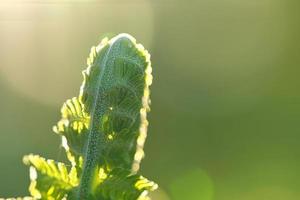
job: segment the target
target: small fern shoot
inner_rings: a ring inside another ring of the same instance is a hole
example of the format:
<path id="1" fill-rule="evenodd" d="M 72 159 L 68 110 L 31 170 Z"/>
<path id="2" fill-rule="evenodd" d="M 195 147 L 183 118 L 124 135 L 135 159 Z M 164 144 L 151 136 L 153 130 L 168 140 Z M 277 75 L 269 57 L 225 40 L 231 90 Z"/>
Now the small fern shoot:
<path id="1" fill-rule="evenodd" d="M 24 157 L 24 163 L 30 167 L 30 182 L 29 191 L 32 197 L 17 198 L 27 200 L 34 199 L 53 200 L 148 200 L 148 192 L 157 188 L 157 184 L 145 178 L 138 173 L 140 162 L 144 155 L 143 147 L 147 134 L 148 122 L 146 116 L 149 109 L 149 87 L 152 82 L 150 55 L 141 44 L 137 44 L 132 36 L 122 33 L 111 39 L 104 38 L 98 46 L 92 47 L 90 55 L 87 61 L 87 69 L 83 71 L 84 79 L 78 97 L 71 98 L 64 103 L 61 110 L 61 119 L 53 128 L 54 132 L 61 136 L 63 146 L 70 164 L 66 164 L 52 160 L 47 160 L 37 155 L 28 155 Z"/>

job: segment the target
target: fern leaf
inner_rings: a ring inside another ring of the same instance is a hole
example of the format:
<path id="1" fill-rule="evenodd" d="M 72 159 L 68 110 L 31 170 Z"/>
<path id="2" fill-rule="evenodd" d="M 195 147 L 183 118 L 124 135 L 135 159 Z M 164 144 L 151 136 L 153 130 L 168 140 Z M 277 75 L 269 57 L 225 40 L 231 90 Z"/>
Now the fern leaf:
<path id="1" fill-rule="evenodd" d="M 137 171 L 140 160 L 143 154 L 142 148 L 146 134 L 147 125 L 146 112 L 149 108 L 148 102 L 149 100 L 149 86 L 152 80 L 150 60 L 150 55 L 141 45 L 137 44 L 134 38 L 126 34 L 121 34 L 110 40 L 105 39 L 96 47 L 92 48 L 88 62 L 88 68 L 83 72 L 84 76 L 84 80 L 81 89 L 79 98 L 84 106 L 84 110 L 90 115 L 91 121 L 90 133 L 95 132 L 99 138 L 99 147 L 94 148 L 101 149 L 104 160 L 99 159 L 99 164 L 106 164 L 111 168 L 116 167 L 120 167 Z"/>
<path id="2" fill-rule="evenodd" d="M 121 168 L 135 172 L 139 169 L 139 163 L 143 156 L 143 145 L 146 137 L 147 125 L 146 113 L 149 109 L 149 86 L 152 80 L 150 60 L 150 56 L 146 50 L 139 44 L 137 44 L 134 38 L 126 34 L 121 34 L 110 40 L 105 39 L 96 47 L 92 48 L 88 62 L 88 68 L 83 72 L 84 80 L 80 92 L 79 99 L 83 106 L 83 110 L 90 116 L 90 122 L 87 147 L 84 157 L 84 163 L 82 177 L 79 190 L 80 198 L 86 198 L 91 191 L 96 174 L 99 167 L 103 167 L 107 169 Z"/>
<path id="3" fill-rule="evenodd" d="M 34 155 L 29 155 L 24 157 L 24 163 L 31 166 L 30 169 L 30 173 L 31 183 L 29 187 L 29 190 L 33 198 L 47 200 L 57 200 L 62 199 L 68 195 L 72 190 L 74 188 L 78 185 L 78 181 L 75 168 L 74 168 L 69 171 L 63 163 L 56 163 L 52 160 L 46 160 L 40 156 Z"/>
<path id="4" fill-rule="evenodd" d="M 119 169 L 115 169 L 111 171 L 105 180 L 99 184 L 98 189 L 95 195 L 95 199 L 108 200 L 135 200 L 137 199 L 142 200 L 147 198 L 147 192 L 157 189 L 157 184 L 137 174 L 133 174 L 129 170 Z"/>
<path id="5" fill-rule="evenodd" d="M 66 140 L 64 147 L 71 156 L 67 156 L 73 164 L 82 157 L 87 141 L 88 135 L 91 131 L 89 127 L 91 120 L 100 121 L 97 132 L 105 137 L 99 146 L 103 146 L 103 154 L 105 158 L 98 162 L 106 163 L 110 167 L 122 167 L 128 169 L 134 168 L 136 172 L 139 162 L 143 154 L 142 148 L 146 134 L 147 123 L 146 116 L 146 111 L 149 110 L 149 87 L 152 78 L 151 74 L 150 57 L 147 51 L 140 45 L 136 44 L 135 40 L 130 36 L 123 34 L 109 41 L 105 39 L 96 47 L 92 48 L 88 61 L 88 68 L 83 72 L 84 78 L 79 97 L 67 101 L 63 106 L 61 110 L 62 114 L 62 118 L 54 128 L 55 132 L 63 136 Z M 101 110 L 101 113 L 96 113 L 92 116 L 91 110 Z M 101 99 L 95 99 L 98 95 Z"/>
<path id="6" fill-rule="evenodd" d="M 90 121 L 89 115 L 83 111 L 83 106 L 81 102 L 75 97 L 67 101 L 63 105 L 61 109 L 62 119 L 58 122 L 56 126 L 53 127 L 54 132 L 62 136 L 62 144 L 66 151 L 68 159 L 69 159 L 73 166 L 75 166 L 80 176 L 81 167 L 82 169 L 83 156 L 87 142 L 88 136 L 88 129 Z"/>

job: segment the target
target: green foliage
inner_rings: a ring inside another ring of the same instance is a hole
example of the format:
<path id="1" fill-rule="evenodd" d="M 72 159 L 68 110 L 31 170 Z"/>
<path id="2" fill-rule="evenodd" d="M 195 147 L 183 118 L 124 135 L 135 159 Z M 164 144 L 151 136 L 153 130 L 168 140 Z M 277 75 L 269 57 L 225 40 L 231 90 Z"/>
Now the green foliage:
<path id="1" fill-rule="evenodd" d="M 104 182 L 99 184 L 98 189 L 95 194 L 96 198 L 94 199 L 113 200 L 129 200 L 138 199 L 143 200 L 141 199 L 146 199 L 147 191 L 152 189 L 156 187 L 155 183 L 151 182 L 145 178 L 141 176 L 136 174 L 132 174 L 131 171 L 122 169 L 115 169 L 105 178 Z"/>
<path id="2" fill-rule="evenodd" d="M 52 130 L 62 137 L 62 143 L 71 165 L 67 165 L 34 155 L 24 156 L 24 163 L 30 166 L 30 173 L 31 183 L 29 189 L 31 196 L 26 199 L 61 200 L 59 199 L 80 200 L 146 200 L 148 191 L 156 189 L 157 185 L 138 174 L 140 162 L 144 155 L 143 148 L 146 137 L 148 122 L 145 116 L 149 110 L 149 87 L 152 81 L 150 58 L 148 52 L 129 35 L 121 34 L 111 39 L 104 38 L 97 47 L 93 47 L 87 62 L 88 66 L 83 72 L 84 79 L 79 96 L 66 101 L 61 110 L 62 118 Z"/>
<path id="3" fill-rule="evenodd" d="M 52 160 L 46 160 L 40 156 L 34 155 L 29 155 L 24 157 L 24 163 L 31 166 L 30 169 L 30 173 L 31 183 L 29 188 L 32 196 L 36 199 L 62 199 L 70 193 L 74 187 L 78 186 L 78 181 L 77 174 L 75 168 L 71 168 L 69 173 L 64 163 L 56 163 Z"/>

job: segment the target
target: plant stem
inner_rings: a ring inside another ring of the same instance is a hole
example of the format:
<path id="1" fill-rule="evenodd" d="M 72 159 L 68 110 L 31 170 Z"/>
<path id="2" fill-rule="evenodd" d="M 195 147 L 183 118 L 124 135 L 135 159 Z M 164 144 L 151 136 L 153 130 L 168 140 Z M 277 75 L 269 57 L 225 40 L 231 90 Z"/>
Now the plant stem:
<path id="1" fill-rule="evenodd" d="M 92 193 L 92 189 L 93 189 L 97 174 L 98 174 L 98 161 L 101 156 L 102 151 L 103 147 L 103 135 L 100 131 L 99 133 L 100 127 L 100 125 L 99 120 L 98 121 L 94 114 L 91 120 L 91 130 L 88 139 L 88 143 L 86 148 L 85 157 L 82 175 L 80 181 L 79 189 L 78 193 L 77 200 L 90 200 L 90 198 L 89 198 Z M 97 113 L 96 116 L 99 114 L 99 109 L 98 109 L 93 112 Z M 96 106 L 96 108 L 100 108 L 100 106 Z M 96 119 L 93 118 L 95 117 Z"/>

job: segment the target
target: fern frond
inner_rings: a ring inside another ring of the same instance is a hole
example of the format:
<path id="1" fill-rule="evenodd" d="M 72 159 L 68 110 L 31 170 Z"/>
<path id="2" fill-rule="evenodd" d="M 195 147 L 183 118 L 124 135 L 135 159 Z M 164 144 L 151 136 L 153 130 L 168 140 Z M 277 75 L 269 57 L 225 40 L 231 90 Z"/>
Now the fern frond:
<path id="1" fill-rule="evenodd" d="M 90 121 L 89 115 L 83 111 L 83 104 L 75 97 L 68 100 L 62 105 L 61 112 L 62 118 L 57 124 L 57 125 L 53 127 L 54 132 L 62 136 L 62 146 L 65 148 L 68 158 L 74 167 L 75 165 L 79 173 L 81 171 L 83 159 L 83 155 L 86 147 L 88 136 L 88 129 Z"/>
<path id="2" fill-rule="evenodd" d="M 120 169 L 115 169 L 110 172 L 106 179 L 98 185 L 95 194 L 95 199 L 108 200 L 142 200 L 147 198 L 148 191 L 156 190 L 157 184 L 137 174 L 132 174 L 132 172 L 128 170 Z"/>
<path id="3" fill-rule="evenodd" d="M 91 191 L 98 167 L 103 167 L 108 169 L 121 168 L 134 172 L 138 171 L 140 162 L 144 155 L 143 146 L 146 137 L 148 122 L 146 118 L 146 114 L 149 109 L 149 86 L 152 82 L 150 56 L 146 50 L 131 36 L 127 34 L 121 34 L 109 40 L 105 39 L 96 47 L 92 48 L 88 62 L 88 68 L 83 72 L 84 80 L 80 92 L 79 99 L 83 106 L 84 110 L 90 117 L 90 124 L 89 128 L 87 149 L 84 156 L 84 162 L 81 182 L 80 185 L 80 198 L 86 198 Z"/>
<path id="4" fill-rule="evenodd" d="M 30 169 L 30 175 L 31 183 L 29 187 L 29 190 L 33 198 L 47 200 L 58 200 L 68 196 L 72 189 L 78 185 L 79 181 L 76 172 L 75 168 L 72 168 L 69 172 L 66 166 L 62 163 L 56 163 L 52 160 L 47 160 L 37 155 L 29 155 L 24 157 L 24 163 L 31 166 Z"/>
<path id="5" fill-rule="evenodd" d="M 98 134 L 103 136 L 102 140 L 99 144 L 103 150 L 102 154 L 103 158 L 99 160 L 99 164 L 105 164 L 109 167 L 120 167 L 137 171 L 139 167 L 139 163 L 143 155 L 143 146 L 146 135 L 148 123 L 146 117 L 146 112 L 149 111 L 149 87 L 152 82 L 150 55 L 140 44 L 137 44 L 134 38 L 126 34 L 121 34 L 110 40 L 106 38 L 96 47 L 92 48 L 88 61 L 88 68 L 83 72 L 84 80 L 80 92 L 79 98 L 84 106 L 84 109 L 97 124 L 95 130 Z"/>

